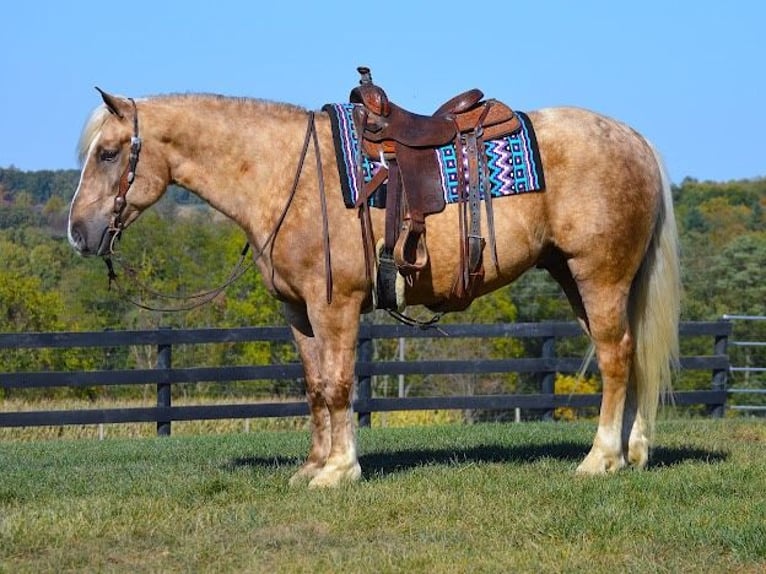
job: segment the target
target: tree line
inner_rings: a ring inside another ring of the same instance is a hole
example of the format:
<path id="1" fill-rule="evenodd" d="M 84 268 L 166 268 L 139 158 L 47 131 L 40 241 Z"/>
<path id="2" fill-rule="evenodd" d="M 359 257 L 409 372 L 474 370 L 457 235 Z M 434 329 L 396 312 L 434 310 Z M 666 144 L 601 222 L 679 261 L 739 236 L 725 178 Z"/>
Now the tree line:
<path id="1" fill-rule="evenodd" d="M 212 302 L 184 313 L 163 314 L 140 309 L 125 301 L 109 284 L 102 260 L 81 258 L 75 254 L 66 241 L 67 208 L 80 177 L 76 170 L 30 171 L 0 167 L 0 332 L 59 331 L 247 326 L 282 324 L 279 304 L 269 296 L 254 267 Z M 713 320 L 728 314 L 766 315 L 766 178 L 721 182 L 699 181 L 687 177 L 672 189 L 681 242 L 683 290 L 682 320 Z M 236 263 L 245 242 L 244 232 L 181 188 L 171 187 L 161 202 L 141 218 L 120 242 L 119 252 L 135 269 L 137 280 L 172 296 L 191 295 L 223 282 Z M 532 270 L 510 287 L 479 299 L 465 312 L 444 317 L 449 322 L 543 321 L 572 319 L 572 314 L 558 286 L 542 271 Z M 151 365 L 154 349 L 134 348 L 98 355 L 89 350 L 0 351 L 0 363 L 5 371 L 27 369 L 101 368 Z M 293 346 L 263 343 L 174 350 L 174 364 L 257 364 L 295 358 Z M 513 341 L 492 341 L 487 351 L 496 358 L 540 352 Z M 487 386 L 486 392 L 517 390 L 530 383 L 511 375 L 474 383 Z M 765 322 L 748 326 L 745 335 L 766 341 Z M 397 351 L 394 341 L 375 350 L 380 358 L 393 358 Z M 408 358 L 431 353 L 425 341 L 408 349 Z M 709 353 L 710 341 L 688 342 L 699 346 Z M 375 312 L 372 320 L 387 321 L 385 314 Z M 581 352 L 580 343 L 571 342 L 573 352 Z M 687 382 L 707 386 L 709 379 Z M 468 353 L 475 349 L 462 349 L 455 352 Z"/>

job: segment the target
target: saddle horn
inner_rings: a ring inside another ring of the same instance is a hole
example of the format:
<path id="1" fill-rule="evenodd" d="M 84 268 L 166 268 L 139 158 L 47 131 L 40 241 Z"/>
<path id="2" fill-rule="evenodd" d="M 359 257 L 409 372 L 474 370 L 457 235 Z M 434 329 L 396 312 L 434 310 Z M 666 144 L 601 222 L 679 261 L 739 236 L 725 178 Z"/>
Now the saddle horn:
<path id="1" fill-rule="evenodd" d="M 361 76 L 358 86 L 351 90 L 349 97 L 350 103 L 361 104 L 367 109 L 379 116 L 387 117 L 391 110 L 388 98 L 383 89 L 373 83 L 370 68 L 361 66 L 356 69 Z"/>
<path id="2" fill-rule="evenodd" d="M 358 72 L 361 76 L 359 83 L 360 85 L 371 84 L 373 83 L 370 68 L 365 66 L 360 66 L 356 68 Z"/>

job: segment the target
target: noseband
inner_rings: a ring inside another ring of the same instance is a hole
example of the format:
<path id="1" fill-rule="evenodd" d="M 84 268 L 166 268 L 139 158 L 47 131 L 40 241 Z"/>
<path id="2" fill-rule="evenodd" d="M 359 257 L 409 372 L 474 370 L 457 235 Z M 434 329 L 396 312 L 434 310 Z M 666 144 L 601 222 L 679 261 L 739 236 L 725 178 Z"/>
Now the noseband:
<path id="1" fill-rule="evenodd" d="M 109 251 L 112 252 L 112 245 L 124 228 L 124 222 L 121 218 L 123 212 L 127 204 L 126 200 L 126 196 L 135 178 L 136 168 L 138 163 L 142 142 L 139 132 L 139 127 L 136 103 L 133 98 L 128 98 L 133 107 L 133 134 L 131 138 L 131 144 L 128 164 L 120 179 L 117 195 L 114 200 L 114 204 L 112 212 L 112 219 L 109 226 L 109 230 L 112 234 L 112 237 Z"/>

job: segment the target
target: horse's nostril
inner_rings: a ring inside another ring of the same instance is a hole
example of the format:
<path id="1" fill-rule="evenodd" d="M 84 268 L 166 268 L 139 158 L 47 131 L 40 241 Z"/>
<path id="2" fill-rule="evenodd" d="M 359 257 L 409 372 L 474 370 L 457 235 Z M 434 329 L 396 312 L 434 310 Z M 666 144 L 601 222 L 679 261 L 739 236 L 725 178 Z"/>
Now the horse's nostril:
<path id="1" fill-rule="evenodd" d="M 86 243 L 84 227 L 81 224 L 75 223 L 71 225 L 69 232 L 69 237 L 70 243 L 77 251 L 82 252 L 85 250 Z"/>

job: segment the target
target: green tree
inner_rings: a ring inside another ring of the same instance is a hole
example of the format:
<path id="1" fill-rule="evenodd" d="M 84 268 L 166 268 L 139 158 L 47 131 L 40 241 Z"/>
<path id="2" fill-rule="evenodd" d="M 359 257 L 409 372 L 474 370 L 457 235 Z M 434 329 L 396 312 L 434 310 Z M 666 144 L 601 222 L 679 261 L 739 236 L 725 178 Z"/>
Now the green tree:
<path id="1" fill-rule="evenodd" d="M 716 314 L 735 314 L 766 315 L 766 233 L 749 233 L 734 238 L 712 262 L 710 272 L 715 292 L 712 303 Z"/>

